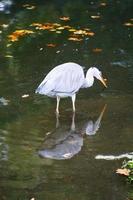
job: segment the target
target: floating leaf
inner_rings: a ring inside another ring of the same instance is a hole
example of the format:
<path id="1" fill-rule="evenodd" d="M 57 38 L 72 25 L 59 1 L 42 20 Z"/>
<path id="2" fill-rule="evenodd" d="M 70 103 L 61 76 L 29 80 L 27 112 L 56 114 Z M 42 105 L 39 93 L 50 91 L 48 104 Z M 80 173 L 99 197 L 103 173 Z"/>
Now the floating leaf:
<path id="1" fill-rule="evenodd" d="M 57 34 L 61 34 L 63 32 L 59 31 L 56 31 Z"/>
<path id="2" fill-rule="evenodd" d="M 104 2 L 101 2 L 100 4 L 101 6 L 105 6 L 108 5 Z"/>
<path id="3" fill-rule="evenodd" d="M 26 98 L 29 97 L 29 94 L 26 94 L 22 95 L 22 98 Z"/>
<path id="4" fill-rule="evenodd" d="M 66 29 L 62 26 L 61 26 L 55 29 L 59 30 L 63 30 Z"/>
<path id="5" fill-rule="evenodd" d="M 5 55 L 6 58 L 12 58 L 14 56 L 10 55 Z"/>
<path id="6" fill-rule="evenodd" d="M 73 28 L 72 28 L 68 30 L 71 32 L 75 32 L 77 30 Z"/>
<path id="7" fill-rule="evenodd" d="M 129 176 L 130 172 L 130 170 L 125 168 L 123 169 L 117 169 L 116 172 L 117 173 L 122 175 Z"/>
<path id="8" fill-rule="evenodd" d="M 66 29 L 70 29 L 72 27 L 68 25 L 65 25 L 64 28 Z"/>
<path id="9" fill-rule="evenodd" d="M 47 47 L 56 47 L 56 44 L 48 43 L 50 44 L 46 44 Z"/>
<path id="10" fill-rule="evenodd" d="M 36 8 L 36 6 L 28 4 L 24 4 L 23 7 L 27 9 L 31 10 Z"/>
<path id="11" fill-rule="evenodd" d="M 61 24 L 57 23 L 53 23 L 53 25 L 57 27 L 61 26 Z"/>
<path id="12" fill-rule="evenodd" d="M 56 54 L 60 53 L 60 50 L 59 50 L 55 52 L 58 53 Z"/>
<path id="13" fill-rule="evenodd" d="M 89 33 L 89 31 L 85 33 L 85 35 L 90 36 L 94 36 L 95 34 L 95 33 L 90 31 Z"/>
<path id="14" fill-rule="evenodd" d="M 52 31 L 53 31 L 53 32 L 57 30 L 53 28 L 49 30 Z"/>
<path id="15" fill-rule="evenodd" d="M 74 33 L 74 34 L 81 35 L 82 34 L 83 35 L 87 32 L 83 30 L 76 30 Z"/>
<path id="16" fill-rule="evenodd" d="M 5 46 L 8 47 L 9 47 L 13 44 L 10 43 Z"/>
<path id="17" fill-rule="evenodd" d="M 9 24 L 4 24 L 0 25 L 2 28 L 8 28 L 9 26 Z"/>
<path id="18" fill-rule="evenodd" d="M 71 20 L 70 19 L 70 17 L 67 17 L 63 16 L 65 17 L 60 17 L 60 20 L 67 21 Z"/>
<path id="19" fill-rule="evenodd" d="M 43 25 L 40 23 L 33 23 L 29 26 L 38 26 L 38 27 Z"/>
<path id="20" fill-rule="evenodd" d="M 99 19 L 101 17 L 98 15 L 94 15 L 96 16 L 91 16 L 92 19 Z"/>
<path id="21" fill-rule="evenodd" d="M 19 37 L 23 36 L 27 34 L 33 34 L 34 32 L 30 30 L 18 30 L 14 31 L 11 35 L 8 36 L 10 42 L 11 41 L 13 42 L 18 41 Z"/>
<path id="22" fill-rule="evenodd" d="M 73 41 L 82 41 L 84 39 L 81 38 L 71 37 L 69 38 L 68 39 L 68 40 Z"/>
<path id="23" fill-rule="evenodd" d="M 100 48 L 95 48 L 91 50 L 94 51 L 92 52 L 98 53 L 102 52 L 102 49 Z"/>
<path id="24" fill-rule="evenodd" d="M 133 26 L 133 23 L 129 22 L 127 22 L 123 24 L 126 26 L 131 27 Z"/>

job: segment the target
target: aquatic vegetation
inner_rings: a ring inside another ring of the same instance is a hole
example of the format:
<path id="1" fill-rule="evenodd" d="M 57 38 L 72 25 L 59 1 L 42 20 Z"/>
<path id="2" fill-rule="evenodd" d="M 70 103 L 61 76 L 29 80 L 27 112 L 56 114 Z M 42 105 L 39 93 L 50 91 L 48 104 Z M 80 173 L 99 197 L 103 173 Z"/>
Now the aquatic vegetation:
<path id="1" fill-rule="evenodd" d="M 121 175 L 127 176 L 127 178 L 128 182 L 133 183 L 133 158 L 132 160 L 124 161 L 122 165 L 121 169 L 117 169 L 116 173 L 120 174 Z"/>

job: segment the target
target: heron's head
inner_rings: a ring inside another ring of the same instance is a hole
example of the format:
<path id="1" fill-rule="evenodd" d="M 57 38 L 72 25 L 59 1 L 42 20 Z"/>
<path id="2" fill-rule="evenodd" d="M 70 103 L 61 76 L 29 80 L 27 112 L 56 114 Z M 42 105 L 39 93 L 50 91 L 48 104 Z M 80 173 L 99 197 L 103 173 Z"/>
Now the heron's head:
<path id="1" fill-rule="evenodd" d="M 107 89 L 106 79 L 103 78 L 102 73 L 99 69 L 95 67 L 91 67 L 89 70 L 92 72 L 93 76 L 93 77 L 97 78 L 100 82 L 101 80 L 101 82 Z"/>

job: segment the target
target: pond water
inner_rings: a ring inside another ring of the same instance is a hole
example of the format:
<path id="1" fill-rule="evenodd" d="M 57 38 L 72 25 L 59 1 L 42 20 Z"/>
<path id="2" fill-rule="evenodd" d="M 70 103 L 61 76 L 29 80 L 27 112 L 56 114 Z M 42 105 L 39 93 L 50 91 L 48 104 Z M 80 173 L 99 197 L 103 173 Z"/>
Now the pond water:
<path id="1" fill-rule="evenodd" d="M 71 200 L 82 200 L 94 199 L 102 200 L 106 199 L 115 200 L 122 200 L 133 199 L 133 190 L 131 185 L 127 184 L 125 178 L 122 178 L 115 173 L 116 169 L 121 167 L 122 163 L 128 156 L 133 157 L 133 148 L 132 135 L 133 125 L 132 121 L 133 117 L 133 57 L 132 53 L 133 39 L 132 34 L 133 18 L 132 13 L 133 5 L 133 1 L 115 1 L 111 0 L 99 1 L 85 1 L 80 0 L 74 1 L 65 1 L 53 0 L 44 2 L 40 1 L 14 1 L 12 5 L 4 6 L 3 2 L 9 3 L 11 1 L 1 1 L 0 8 L 0 179 L 0 195 L 2 200 L 8 199 L 13 200 L 17 199 L 54 200 L 58 199 Z M 71 101 L 69 98 L 61 100 L 59 119 L 55 114 L 56 100 L 47 97 L 35 94 L 35 90 L 46 74 L 54 67 L 62 63 L 72 61 L 84 66 L 85 73 L 90 66 L 97 66 L 103 73 L 107 80 L 108 88 L 105 90 L 97 80 L 92 88 L 82 90 L 78 93 L 76 103 L 76 112 L 74 116 L 72 113 Z"/>

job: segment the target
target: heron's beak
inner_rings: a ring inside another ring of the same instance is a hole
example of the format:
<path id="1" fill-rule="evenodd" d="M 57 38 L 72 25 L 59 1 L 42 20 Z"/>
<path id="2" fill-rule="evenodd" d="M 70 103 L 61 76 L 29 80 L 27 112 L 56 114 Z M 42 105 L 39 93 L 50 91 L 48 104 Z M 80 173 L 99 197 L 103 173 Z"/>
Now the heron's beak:
<path id="1" fill-rule="evenodd" d="M 106 83 L 107 79 L 104 79 L 102 76 L 100 80 L 103 85 L 107 88 L 107 84 Z"/>

